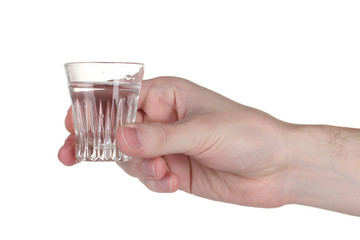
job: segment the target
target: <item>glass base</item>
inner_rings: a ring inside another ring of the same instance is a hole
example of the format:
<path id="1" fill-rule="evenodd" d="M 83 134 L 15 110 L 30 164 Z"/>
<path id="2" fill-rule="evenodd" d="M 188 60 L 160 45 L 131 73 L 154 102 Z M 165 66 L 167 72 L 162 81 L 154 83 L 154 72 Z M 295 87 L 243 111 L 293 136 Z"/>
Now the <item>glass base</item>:
<path id="1" fill-rule="evenodd" d="M 130 161 L 132 157 L 126 155 L 114 147 L 102 148 L 97 148 L 89 146 L 83 146 L 83 148 L 82 148 L 77 145 L 76 146 L 76 151 L 75 149 L 76 154 L 75 154 L 78 161 L 102 162 L 118 162 L 116 161 L 123 162 Z"/>

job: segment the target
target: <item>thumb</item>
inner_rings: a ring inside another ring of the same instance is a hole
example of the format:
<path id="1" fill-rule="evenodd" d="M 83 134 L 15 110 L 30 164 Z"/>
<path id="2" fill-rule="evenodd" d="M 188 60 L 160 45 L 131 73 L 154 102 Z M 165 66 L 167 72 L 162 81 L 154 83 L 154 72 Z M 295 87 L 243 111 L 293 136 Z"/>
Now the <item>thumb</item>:
<path id="1" fill-rule="evenodd" d="M 188 155 L 192 155 L 202 151 L 201 149 L 206 147 L 206 139 L 208 139 L 207 134 L 204 135 L 203 128 L 195 126 L 187 122 L 178 122 L 169 124 L 159 123 L 136 123 L 122 126 L 117 133 L 116 141 L 118 146 L 122 152 L 130 156 L 145 158 L 151 158 L 171 154 L 183 153 Z"/>

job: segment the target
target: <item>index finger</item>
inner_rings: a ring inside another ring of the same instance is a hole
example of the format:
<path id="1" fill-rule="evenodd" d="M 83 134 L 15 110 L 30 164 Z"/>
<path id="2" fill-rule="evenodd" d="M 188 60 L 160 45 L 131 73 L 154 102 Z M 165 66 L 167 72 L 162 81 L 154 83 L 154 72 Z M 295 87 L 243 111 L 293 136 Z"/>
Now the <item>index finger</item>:
<path id="1" fill-rule="evenodd" d="M 139 96 L 138 105 L 138 112 L 142 113 L 143 117 L 143 121 L 148 122 L 148 121 L 155 122 L 169 123 L 179 120 L 179 112 L 182 116 L 185 104 L 180 99 L 176 99 L 177 95 L 175 93 L 178 86 L 180 82 L 179 78 L 171 77 L 159 77 L 143 81 Z M 180 104 L 181 108 L 177 108 Z"/>

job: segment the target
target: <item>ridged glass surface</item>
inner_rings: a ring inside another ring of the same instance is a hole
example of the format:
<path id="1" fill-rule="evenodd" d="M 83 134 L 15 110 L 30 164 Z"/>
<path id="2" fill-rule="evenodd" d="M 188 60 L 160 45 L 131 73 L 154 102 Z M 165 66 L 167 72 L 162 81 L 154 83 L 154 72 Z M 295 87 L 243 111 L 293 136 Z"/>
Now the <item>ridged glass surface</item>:
<path id="1" fill-rule="evenodd" d="M 123 154 L 116 148 L 116 132 L 119 125 L 130 123 L 135 121 L 140 84 L 136 83 L 110 82 L 95 83 L 83 82 L 72 82 L 69 86 L 72 100 L 73 114 L 76 138 L 76 156 L 79 161 L 127 161 L 131 158 Z"/>

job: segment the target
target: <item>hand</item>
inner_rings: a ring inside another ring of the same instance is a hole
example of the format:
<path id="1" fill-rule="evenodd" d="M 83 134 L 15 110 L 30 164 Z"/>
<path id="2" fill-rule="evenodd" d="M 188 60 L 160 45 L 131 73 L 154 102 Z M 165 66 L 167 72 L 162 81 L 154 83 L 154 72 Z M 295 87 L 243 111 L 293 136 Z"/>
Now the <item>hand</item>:
<path id="1" fill-rule="evenodd" d="M 239 104 L 216 93 L 183 79 L 171 77 L 161 77 L 143 82 L 138 106 L 137 123 L 127 125 L 119 129 L 117 136 L 118 147 L 126 154 L 135 157 L 129 162 L 119 162 L 118 165 L 130 175 L 139 178 L 143 184 L 151 190 L 158 192 L 173 192 L 179 189 L 203 197 L 215 200 L 250 206 L 269 207 L 276 207 L 287 203 L 288 193 L 285 188 L 284 180 L 287 156 L 287 141 L 285 133 L 290 125 L 280 121 L 261 111 Z M 65 123 L 66 127 L 71 134 L 59 152 L 59 159 L 66 165 L 72 165 L 77 162 L 74 156 L 74 146 L 75 142 L 71 111 L 68 111 Z"/>
<path id="2" fill-rule="evenodd" d="M 129 175 L 139 178 L 143 184 L 151 190 L 158 192 L 173 192 L 179 189 L 205 198 L 248 206 L 267 207 L 275 207 L 293 203 L 317 207 L 360 216 L 360 149 L 360 130 L 320 125 L 298 125 L 282 122 L 261 111 L 242 105 L 186 80 L 172 77 L 161 77 L 143 82 L 139 102 L 139 106 L 136 123 L 122 126 L 117 133 L 117 145 L 126 154 L 134 157 L 131 161 L 118 163 Z M 68 111 L 65 124 L 71 134 L 59 152 L 59 159 L 66 165 L 72 165 L 76 163 L 74 146 L 75 142 L 71 111 Z"/>

